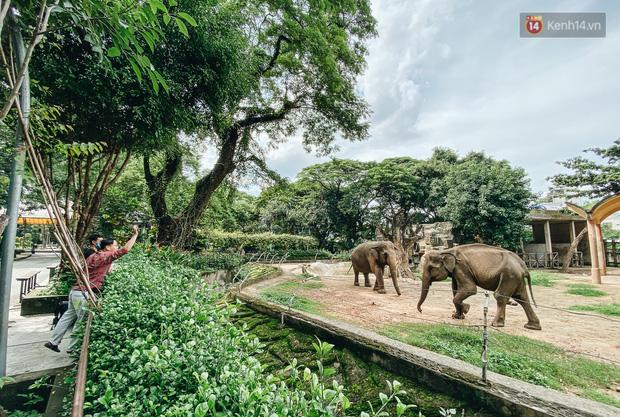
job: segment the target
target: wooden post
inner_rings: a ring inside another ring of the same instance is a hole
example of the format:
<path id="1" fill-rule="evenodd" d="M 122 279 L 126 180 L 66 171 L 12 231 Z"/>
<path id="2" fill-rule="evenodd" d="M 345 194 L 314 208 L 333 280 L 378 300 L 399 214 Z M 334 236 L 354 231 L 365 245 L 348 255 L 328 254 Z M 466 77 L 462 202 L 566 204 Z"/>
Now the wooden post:
<path id="1" fill-rule="evenodd" d="M 597 243 L 598 243 L 597 250 L 599 258 L 599 266 L 601 275 L 603 276 L 607 275 L 606 263 L 605 244 L 602 232 L 601 223 L 595 224 Z"/>
<path id="2" fill-rule="evenodd" d="M 545 267 L 553 266 L 549 264 L 551 264 L 552 254 L 552 245 L 550 229 L 550 225 L 549 221 L 546 221 L 544 225 L 545 238 L 546 252 L 546 263 Z"/>
<path id="3" fill-rule="evenodd" d="M 587 223 L 588 231 L 588 238 L 590 251 L 591 265 L 591 277 L 592 283 L 597 284 L 601 284 L 601 273 L 599 267 L 599 259 L 597 251 L 597 243 L 596 228 L 593 220 L 588 219 Z"/>
<path id="4" fill-rule="evenodd" d="M 612 239 L 612 246 L 611 253 L 613 261 L 614 266 L 618 267 L 618 256 L 617 251 L 616 240 L 614 239 Z"/>

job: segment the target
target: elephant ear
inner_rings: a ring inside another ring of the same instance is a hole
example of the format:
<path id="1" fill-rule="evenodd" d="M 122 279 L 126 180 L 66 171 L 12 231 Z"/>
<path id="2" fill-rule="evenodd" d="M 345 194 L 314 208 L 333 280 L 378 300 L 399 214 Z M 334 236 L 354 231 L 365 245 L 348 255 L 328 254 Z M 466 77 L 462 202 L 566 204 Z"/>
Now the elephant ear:
<path id="1" fill-rule="evenodd" d="M 450 254 L 442 254 L 442 259 L 444 267 L 451 273 L 454 271 L 456 264 L 456 258 L 454 255 Z"/>
<path id="2" fill-rule="evenodd" d="M 381 244 L 382 245 L 376 245 L 371 248 L 371 249 L 376 251 L 379 259 L 382 259 L 384 256 L 385 250 L 385 246 Z"/>

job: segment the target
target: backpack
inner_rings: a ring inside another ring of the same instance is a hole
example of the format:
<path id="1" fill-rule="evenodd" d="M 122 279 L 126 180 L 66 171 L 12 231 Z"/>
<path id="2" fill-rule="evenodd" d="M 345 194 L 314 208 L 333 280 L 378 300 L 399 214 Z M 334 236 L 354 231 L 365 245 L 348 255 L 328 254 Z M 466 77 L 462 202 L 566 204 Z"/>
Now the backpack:
<path id="1" fill-rule="evenodd" d="M 56 306 L 56 308 L 54 312 L 54 316 L 51 328 L 52 331 L 54 329 L 64 313 L 68 310 L 69 302 L 67 301 L 59 301 Z"/>

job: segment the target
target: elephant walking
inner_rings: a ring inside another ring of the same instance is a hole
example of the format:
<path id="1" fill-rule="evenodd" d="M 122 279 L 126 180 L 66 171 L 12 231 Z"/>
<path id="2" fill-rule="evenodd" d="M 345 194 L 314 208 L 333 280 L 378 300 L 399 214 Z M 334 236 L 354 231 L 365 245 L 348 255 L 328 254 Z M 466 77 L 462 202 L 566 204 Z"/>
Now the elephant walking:
<path id="1" fill-rule="evenodd" d="M 351 256 L 352 266 L 354 270 L 354 285 L 359 287 L 359 273 L 364 274 L 365 286 L 370 288 L 369 273 L 372 272 L 376 277 L 374 286 L 374 290 L 381 294 L 385 294 L 384 279 L 383 279 L 385 267 L 389 265 L 390 273 L 394 287 L 398 295 L 402 295 L 399 289 L 397 278 L 398 270 L 398 250 L 392 242 L 388 241 L 373 241 L 360 244 L 353 251 Z"/>
<path id="2" fill-rule="evenodd" d="M 471 306 L 463 302 L 466 298 L 476 293 L 478 287 L 494 292 L 497 304 L 497 311 L 492 326 L 503 327 L 505 323 L 505 308 L 511 297 L 521 305 L 527 315 L 528 321 L 524 328 L 536 330 L 541 330 L 540 322 L 530 303 L 527 290 L 528 286 L 534 304 L 530 275 L 524 262 L 514 253 L 501 248 L 482 244 L 470 244 L 460 246 L 440 252 L 435 251 L 427 253 L 423 262 L 422 271 L 422 289 L 417 307 L 420 312 L 432 282 L 444 280 L 449 276 L 452 280 L 453 302 L 456 310 L 452 318 L 463 319 Z"/>

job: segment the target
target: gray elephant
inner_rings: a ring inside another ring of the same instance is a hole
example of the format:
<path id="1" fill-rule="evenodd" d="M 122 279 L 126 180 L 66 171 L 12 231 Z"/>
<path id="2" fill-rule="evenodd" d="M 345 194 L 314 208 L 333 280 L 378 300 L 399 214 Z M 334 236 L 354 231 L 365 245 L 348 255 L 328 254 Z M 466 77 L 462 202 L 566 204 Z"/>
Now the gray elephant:
<path id="1" fill-rule="evenodd" d="M 523 307 L 529 322 L 523 327 L 535 330 L 541 330 L 540 322 L 530 304 L 527 290 L 528 286 L 534 304 L 530 275 L 524 262 L 514 253 L 501 248 L 482 244 L 467 244 L 439 252 L 433 251 L 426 254 L 422 264 L 422 288 L 417 307 L 420 312 L 432 282 L 445 280 L 449 275 L 452 279 L 453 302 L 456 309 L 452 318 L 462 319 L 469 310 L 470 305 L 462 302 L 468 297 L 476 293 L 478 287 L 494 292 L 497 304 L 497 313 L 491 325 L 503 328 L 505 321 L 505 311 L 506 305 L 511 297 Z"/>
<path id="2" fill-rule="evenodd" d="M 359 287 L 359 273 L 361 272 L 364 276 L 366 287 L 370 287 L 369 274 L 371 272 L 376 276 L 374 290 L 381 294 L 385 294 L 384 281 L 383 277 L 385 267 L 389 265 L 390 273 L 394 287 L 398 295 L 401 295 L 398 284 L 397 277 L 398 272 L 399 252 L 395 245 L 389 241 L 373 241 L 360 244 L 353 251 L 351 256 L 352 266 L 355 274 L 354 285 Z"/>

